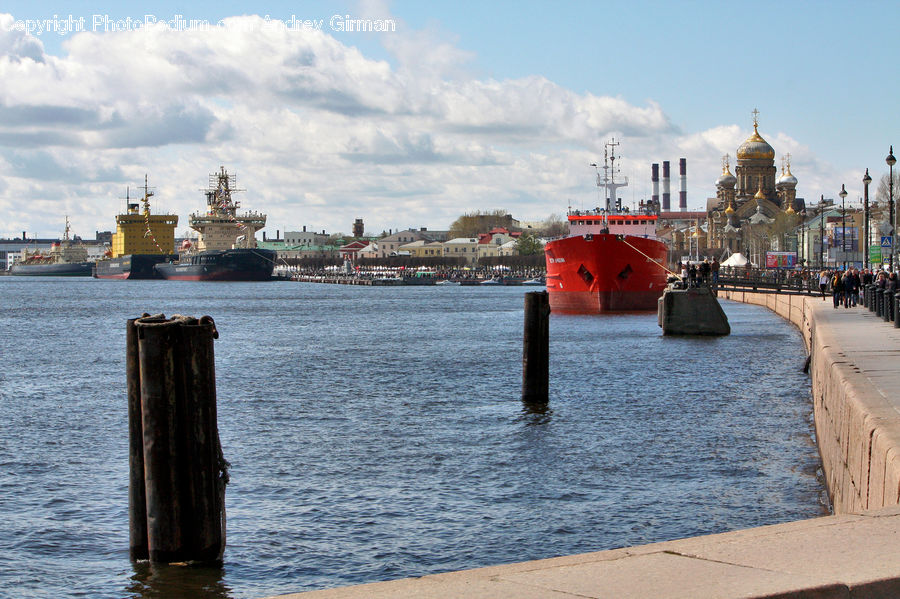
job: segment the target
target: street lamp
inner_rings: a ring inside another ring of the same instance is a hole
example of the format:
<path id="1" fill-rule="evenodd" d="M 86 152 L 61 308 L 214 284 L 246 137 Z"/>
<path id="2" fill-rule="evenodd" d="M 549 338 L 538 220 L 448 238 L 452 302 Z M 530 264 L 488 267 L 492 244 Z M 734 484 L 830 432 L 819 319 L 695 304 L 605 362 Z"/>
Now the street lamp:
<path id="1" fill-rule="evenodd" d="M 820 229 L 819 246 L 818 254 L 819 258 L 819 269 L 824 271 L 824 199 L 824 195 L 820 195 L 819 210 Z"/>
<path id="2" fill-rule="evenodd" d="M 890 233 L 892 241 L 891 247 L 889 253 L 889 270 L 893 272 L 893 243 L 895 223 L 894 218 L 893 182 L 892 168 L 896 163 L 896 159 L 892 152 L 892 146 L 891 144 L 888 156 L 886 158 L 886 162 L 889 166 L 890 170 L 889 177 L 889 224 L 891 229 Z"/>
<path id="3" fill-rule="evenodd" d="M 869 246 L 870 242 L 869 229 L 869 185 L 872 181 L 867 167 L 865 175 L 862 180 L 864 184 L 864 229 L 865 241 L 863 249 L 864 253 L 864 268 L 868 271 L 869 265 Z"/>
<path id="4" fill-rule="evenodd" d="M 805 258 L 805 254 L 807 254 L 807 241 L 804 235 L 805 220 L 807 215 L 806 207 L 804 207 L 799 214 L 801 222 L 800 225 L 800 241 L 798 244 L 798 251 L 800 254 L 800 266 L 803 267 L 806 261 Z"/>
<path id="5" fill-rule="evenodd" d="M 842 200 L 842 229 L 841 252 L 844 258 L 843 263 L 843 269 L 845 272 L 847 267 L 846 262 L 846 239 L 845 216 L 845 199 L 847 195 L 844 184 L 842 184 L 842 189 L 839 193 Z"/>

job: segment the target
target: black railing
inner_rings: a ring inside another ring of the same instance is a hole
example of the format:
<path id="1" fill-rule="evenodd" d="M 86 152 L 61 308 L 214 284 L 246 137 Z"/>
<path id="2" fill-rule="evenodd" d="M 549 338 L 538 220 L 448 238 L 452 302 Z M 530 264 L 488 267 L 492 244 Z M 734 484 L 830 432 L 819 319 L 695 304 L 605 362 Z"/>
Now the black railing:
<path id="1" fill-rule="evenodd" d="M 746 290 L 795 294 L 811 294 L 820 293 L 817 272 L 767 269 L 736 268 L 738 269 L 721 269 L 717 278 L 713 275 L 711 283 L 722 289 Z"/>

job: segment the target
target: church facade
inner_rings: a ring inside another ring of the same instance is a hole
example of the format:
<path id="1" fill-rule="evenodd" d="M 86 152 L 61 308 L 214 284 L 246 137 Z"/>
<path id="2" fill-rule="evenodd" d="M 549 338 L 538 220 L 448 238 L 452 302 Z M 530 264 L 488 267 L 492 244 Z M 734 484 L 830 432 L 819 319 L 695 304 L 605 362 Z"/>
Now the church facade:
<path id="1" fill-rule="evenodd" d="M 753 134 L 737 148 L 735 174 L 731 173 L 729 155 L 723 157 L 722 173 L 716 181 L 716 197 L 707 199 L 706 245 L 710 249 L 749 253 L 761 253 L 764 248 L 775 250 L 784 249 L 786 233 L 799 223 L 798 215 L 805 209 L 805 200 L 796 197 L 797 180 L 790 171 L 790 154 L 782 158 L 782 169 L 779 177 L 775 164 L 775 149 L 758 133 L 758 111 L 753 110 Z"/>

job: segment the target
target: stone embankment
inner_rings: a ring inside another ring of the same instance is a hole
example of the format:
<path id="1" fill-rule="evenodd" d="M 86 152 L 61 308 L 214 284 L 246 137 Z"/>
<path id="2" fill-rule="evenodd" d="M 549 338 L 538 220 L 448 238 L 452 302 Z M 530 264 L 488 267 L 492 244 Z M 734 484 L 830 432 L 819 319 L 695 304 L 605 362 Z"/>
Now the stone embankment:
<path id="1" fill-rule="evenodd" d="M 798 326 L 809 352 L 817 439 L 835 516 L 641 546 L 393 581 L 288 595 L 282 599 L 451 598 L 491 599 L 658 598 L 900 598 L 900 440 L 900 331 L 862 307 L 834 309 L 830 298 L 724 291 L 719 297 L 765 306 Z"/>

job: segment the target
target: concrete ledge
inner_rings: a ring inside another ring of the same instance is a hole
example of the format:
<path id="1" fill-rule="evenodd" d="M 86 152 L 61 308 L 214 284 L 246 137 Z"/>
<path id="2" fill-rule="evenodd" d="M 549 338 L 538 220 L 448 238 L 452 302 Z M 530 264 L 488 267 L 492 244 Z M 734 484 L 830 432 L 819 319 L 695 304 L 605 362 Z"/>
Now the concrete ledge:
<path id="1" fill-rule="evenodd" d="M 509 599 L 636 598 L 900 598 L 900 466 L 900 331 L 863 308 L 833 310 L 831 299 L 744 292 L 721 293 L 724 298 L 767 307 L 799 327 L 809 352 L 817 439 L 835 516 L 635 547 L 363 585 L 288 595 L 282 599 L 432 598 Z"/>
<path id="2" fill-rule="evenodd" d="M 664 543 L 543 560 L 283 596 L 283 599 L 392 599 L 509 598 L 524 599 L 603 598 L 637 599 L 656 598 L 805 598 L 900 597 L 900 552 L 895 551 L 900 533 L 900 507 L 854 515 L 833 516 Z"/>

